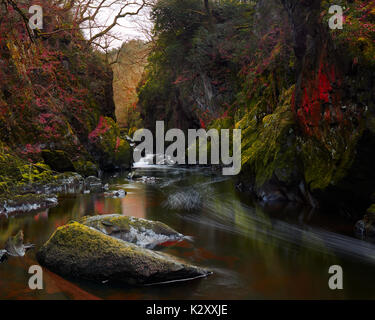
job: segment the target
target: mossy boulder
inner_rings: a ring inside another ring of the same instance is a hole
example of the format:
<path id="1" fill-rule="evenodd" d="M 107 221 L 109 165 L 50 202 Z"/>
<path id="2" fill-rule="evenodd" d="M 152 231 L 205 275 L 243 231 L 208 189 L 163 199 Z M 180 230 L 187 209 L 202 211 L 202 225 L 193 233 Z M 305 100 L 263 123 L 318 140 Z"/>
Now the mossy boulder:
<path id="1" fill-rule="evenodd" d="M 42 156 L 44 160 L 45 163 L 50 166 L 51 169 L 56 171 L 59 172 L 74 172 L 75 170 L 74 166 L 72 162 L 65 152 L 61 150 L 43 150 L 42 152 Z"/>
<path id="2" fill-rule="evenodd" d="M 121 282 L 133 285 L 146 285 L 164 282 L 188 280 L 208 276 L 210 272 L 201 268 L 183 263 L 168 255 L 142 248 L 133 244 L 108 236 L 101 232 L 77 222 L 73 222 L 57 229 L 51 237 L 40 249 L 37 253 L 37 258 L 40 264 L 61 275 L 91 280 L 100 281 L 108 280 Z"/>
<path id="3" fill-rule="evenodd" d="M 110 215 L 87 216 L 80 219 L 78 222 L 95 229 L 107 235 L 133 243 L 142 247 L 152 248 L 159 244 L 169 241 L 181 240 L 185 237 L 164 223 L 157 221 L 152 221 L 140 218 L 132 217 L 116 214 Z"/>

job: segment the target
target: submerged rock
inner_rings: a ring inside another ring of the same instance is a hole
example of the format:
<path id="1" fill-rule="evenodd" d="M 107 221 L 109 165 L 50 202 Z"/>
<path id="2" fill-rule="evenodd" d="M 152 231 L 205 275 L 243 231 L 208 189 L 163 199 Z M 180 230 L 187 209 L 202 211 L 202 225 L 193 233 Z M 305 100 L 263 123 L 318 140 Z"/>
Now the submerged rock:
<path id="1" fill-rule="evenodd" d="M 122 190 L 115 190 L 113 191 L 105 192 L 104 195 L 105 197 L 116 198 L 124 198 L 126 195 L 126 191 Z"/>
<path id="2" fill-rule="evenodd" d="M 142 247 L 148 248 L 152 248 L 159 244 L 169 241 L 182 240 L 184 236 L 165 224 L 157 221 L 152 221 L 140 218 L 131 217 L 117 214 L 110 215 L 88 216 L 81 218 L 78 222 L 95 229 L 105 234 L 125 241 L 130 242 Z"/>
<path id="3" fill-rule="evenodd" d="M 189 211 L 196 210 L 201 208 L 203 204 L 203 199 L 202 195 L 199 191 L 192 189 L 180 191 L 170 194 L 166 200 L 163 205 L 169 209 L 176 210 L 185 210 Z"/>
<path id="4" fill-rule="evenodd" d="M 77 222 L 73 222 L 57 229 L 51 237 L 37 253 L 37 258 L 40 264 L 61 275 L 70 276 L 84 279 L 102 281 L 118 281 L 134 285 L 147 285 L 168 282 L 189 280 L 207 276 L 210 272 L 201 268 L 183 263 L 168 255 L 142 248 L 133 244 L 117 239 Z"/>
<path id="5" fill-rule="evenodd" d="M 132 176 L 132 179 L 137 179 L 135 180 L 146 184 L 156 184 L 158 180 L 158 178 L 156 177 L 146 177 L 148 176 L 136 177 Z"/>

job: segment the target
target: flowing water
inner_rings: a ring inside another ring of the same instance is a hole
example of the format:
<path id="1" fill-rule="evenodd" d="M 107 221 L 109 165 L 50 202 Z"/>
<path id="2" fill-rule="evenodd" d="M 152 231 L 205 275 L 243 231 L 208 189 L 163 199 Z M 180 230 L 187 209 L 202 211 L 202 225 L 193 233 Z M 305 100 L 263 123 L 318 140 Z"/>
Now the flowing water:
<path id="1" fill-rule="evenodd" d="M 128 195 L 122 199 L 105 198 L 103 194 L 80 194 L 60 195 L 58 207 L 42 211 L 0 218 L 0 250 L 8 237 L 23 228 L 26 242 L 36 243 L 36 249 L 29 251 L 24 258 L 11 257 L 0 265 L 0 299 L 314 299 L 375 298 L 375 245 L 353 238 L 353 224 L 333 213 L 321 213 L 307 208 L 283 205 L 266 207 L 254 203 L 247 195 L 236 191 L 232 179 L 215 174 L 208 168 L 186 169 L 163 165 L 148 165 L 138 162 L 133 180 L 129 180 L 126 174 L 108 178 L 110 189 L 125 189 Z M 49 237 L 55 229 L 73 219 L 86 215 L 119 213 L 126 215 L 161 221 L 193 239 L 165 245 L 164 252 L 180 257 L 193 264 L 200 265 L 214 271 L 213 275 L 203 279 L 180 283 L 147 287 L 135 287 L 110 283 L 96 283 L 64 278 L 44 269 L 44 290 L 31 291 L 28 286 L 28 268 L 36 263 L 35 252 Z M 341 265 L 344 273 L 344 290 L 330 290 L 328 286 L 329 277 L 328 270 L 331 265 Z"/>

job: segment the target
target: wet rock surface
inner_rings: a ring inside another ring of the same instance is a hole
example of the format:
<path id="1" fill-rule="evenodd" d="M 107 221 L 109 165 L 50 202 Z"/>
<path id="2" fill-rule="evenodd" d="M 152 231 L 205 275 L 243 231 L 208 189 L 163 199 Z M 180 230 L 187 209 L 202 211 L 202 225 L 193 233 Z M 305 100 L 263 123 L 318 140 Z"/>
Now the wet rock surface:
<path id="1" fill-rule="evenodd" d="M 2 262 L 6 260 L 7 256 L 22 257 L 25 255 L 26 251 L 32 248 L 34 248 L 34 244 L 24 244 L 24 235 L 22 230 L 20 230 L 15 236 L 11 237 L 6 241 L 5 245 L 5 249 L 1 250 L 0 251 L 0 262 Z"/>
<path id="2" fill-rule="evenodd" d="M 180 240 L 184 239 L 184 235 L 181 234 L 167 225 L 158 221 L 152 221 L 140 218 L 126 216 L 122 215 L 114 214 L 110 215 L 88 216 L 81 218 L 78 222 L 95 229 L 107 235 L 129 242 L 133 243 L 141 247 L 152 248 L 164 242 Z"/>
<path id="3" fill-rule="evenodd" d="M 6 250 L 0 250 L 0 263 L 1 263 L 6 260 L 7 256 L 6 254 Z"/>
<path id="4" fill-rule="evenodd" d="M 360 220 L 355 224 L 354 229 L 355 236 L 360 239 L 372 242 L 375 242 L 375 213 L 369 212 L 368 210 L 368 213 Z"/>
<path id="5" fill-rule="evenodd" d="M 21 257 L 25 255 L 26 250 L 23 244 L 24 238 L 23 232 L 21 231 L 17 233 L 17 235 L 8 239 L 5 245 L 5 249 L 7 253 L 8 254 L 12 256 L 21 256 Z"/>
<path id="6" fill-rule="evenodd" d="M 11 198 L 5 197 L 2 199 L 0 199 L 0 214 L 8 215 L 19 212 L 27 212 L 44 209 L 56 206 L 58 204 L 58 200 L 56 196 L 52 194 L 43 194 L 45 195 L 37 194 L 26 194 L 24 195 L 16 195 Z"/>
<path id="7" fill-rule="evenodd" d="M 100 281 L 115 281 L 135 285 L 148 285 L 168 282 L 189 280 L 206 276 L 211 273 L 204 269 L 181 262 L 169 255 L 149 250 L 107 235 L 95 229 L 76 222 L 57 228 L 51 237 L 37 253 L 37 258 L 40 264 L 59 274 L 84 279 Z"/>
<path id="8" fill-rule="evenodd" d="M 57 206 L 58 204 L 58 194 L 92 193 L 101 193 L 109 188 L 103 185 L 101 178 L 90 176 L 85 179 L 80 174 L 72 172 L 65 172 L 67 173 L 57 174 L 53 181 L 45 183 L 33 183 L 26 185 L 0 196 L 0 215 L 2 214 L 6 215 L 45 209 Z M 113 196 L 122 197 L 120 193 L 118 195 L 114 193 Z"/>
<path id="9" fill-rule="evenodd" d="M 101 179 L 98 178 L 94 176 L 88 176 L 84 181 L 84 189 L 87 190 L 99 192 L 103 190 L 103 185 Z"/>

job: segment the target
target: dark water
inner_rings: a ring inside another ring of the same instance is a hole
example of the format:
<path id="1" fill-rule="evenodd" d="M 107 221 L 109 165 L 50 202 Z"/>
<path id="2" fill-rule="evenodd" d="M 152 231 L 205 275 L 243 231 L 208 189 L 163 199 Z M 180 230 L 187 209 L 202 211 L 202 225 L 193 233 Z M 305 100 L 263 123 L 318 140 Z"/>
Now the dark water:
<path id="1" fill-rule="evenodd" d="M 0 265 L 0 299 L 240 299 L 314 299 L 375 298 L 375 246 L 352 237 L 352 224 L 340 218 L 299 207 L 284 206 L 264 208 L 251 202 L 249 197 L 234 190 L 233 181 L 214 174 L 209 169 L 180 169 L 164 166 L 147 166 L 136 169 L 138 175 L 156 178 L 145 181 L 130 181 L 125 177 L 110 178 L 111 189 L 125 189 L 129 194 L 123 199 L 106 198 L 101 194 L 91 194 L 63 195 L 59 197 L 59 206 L 48 210 L 0 219 L 0 249 L 8 237 L 23 228 L 26 242 L 36 243 L 37 248 L 45 242 L 56 228 L 75 218 L 86 215 L 117 213 L 161 221 L 168 224 L 183 234 L 193 236 L 193 242 L 186 241 L 165 247 L 164 251 L 183 258 L 188 262 L 206 267 L 214 271 L 213 275 L 207 278 L 190 282 L 150 287 L 132 287 L 123 285 L 94 283 L 62 278 L 44 269 L 44 290 L 32 291 L 28 288 L 28 268 L 35 263 L 35 250 L 28 252 L 24 258 L 10 258 Z M 328 289 L 329 266 L 339 264 L 344 270 L 344 290 L 333 290 Z"/>

